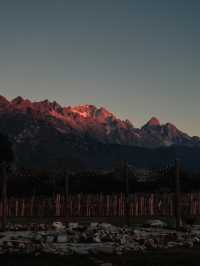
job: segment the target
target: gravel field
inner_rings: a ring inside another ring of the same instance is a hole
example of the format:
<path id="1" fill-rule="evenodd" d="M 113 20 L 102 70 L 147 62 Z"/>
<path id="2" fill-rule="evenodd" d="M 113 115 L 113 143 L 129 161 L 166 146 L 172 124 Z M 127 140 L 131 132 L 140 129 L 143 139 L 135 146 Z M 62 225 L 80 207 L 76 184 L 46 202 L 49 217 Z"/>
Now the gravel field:
<path id="1" fill-rule="evenodd" d="M 7 228 L 8 231 L 0 233 L 0 265 L 7 266 L 30 266 L 39 265 L 57 266 L 68 265 L 77 266 L 81 265 L 118 266 L 140 265 L 147 266 L 171 266 L 175 265 L 186 266 L 200 265 L 200 225 L 184 228 L 180 231 L 169 229 L 167 224 L 159 220 L 149 220 L 145 226 L 133 227 L 122 227 L 104 223 L 91 223 L 87 225 L 83 225 L 75 222 L 64 224 L 58 221 L 48 224 L 10 224 Z"/>

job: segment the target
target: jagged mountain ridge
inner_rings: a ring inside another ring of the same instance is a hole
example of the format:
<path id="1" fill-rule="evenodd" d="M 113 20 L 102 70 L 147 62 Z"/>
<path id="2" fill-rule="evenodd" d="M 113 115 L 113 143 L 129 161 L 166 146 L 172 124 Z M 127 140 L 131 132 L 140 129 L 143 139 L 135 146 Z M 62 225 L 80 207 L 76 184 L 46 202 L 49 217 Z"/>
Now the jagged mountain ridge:
<path id="1" fill-rule="evenodd" d="M 127 120 L 123 121 L 117 118 L 110 112 L 104 108 L 98 108 L 92 105 L 84 105 L 73 107 L 62 107 L 57 103 L 48 101 L 34 102 L 18 97 L 11 101 L 0 95 L 0 132 L 8 136 L 14 144 L 17 165 L 30 168 L 61 169 L 68 169 L 75 170 L 79 169 L 110 168 L 115 163 L 121 160 L 126 160 L 131 164 L 137 167 L 158 167 L 172 161 L 177 157 L 181 159 L 186 167 L 192 169 L 199 169 L 200 146 L 198 137 L 191 137 L 179 130 L 171 124 L 161 125 L 157 118 L 153 118 L 140 129 L 136 128 Z"/>
<path id="2" fill-rule="evenodd" d="M 151 147 L 149 148 L 172 146 L 172 145 L 191 146 L 191 147 L 200 145 L 200 139 L 197 137 L 191 137 L 178 129 L 174 125 L 167 123 L 162 125 L 158 119 L 154 117 L 149 120 L 142 128 L 135 128 L 129 120 L 122 121 L 106 109 L 102 107 L 98 108 L 93 105 L 84 105 L 63 107 L 56 102 L 51 102 L 47 100 L 36 102 L 32 102 L 29 100 L 18 97 L 10 101 L 4 97 L 0 95 L 0 124 L 3 132 L 12 137 L 17 143 L 21 143 L 27 139 L 32 139 L 33 143 L 37 142 L 42 134 L 42 128 L 51 128 L 51 130 L 55 132 L 55 135 L 72 136 L 82 139 L 86 137 L 104 143 L 126 145 L 130 146 Z M 12 124 L 17 125 L 12 128 Z"/>

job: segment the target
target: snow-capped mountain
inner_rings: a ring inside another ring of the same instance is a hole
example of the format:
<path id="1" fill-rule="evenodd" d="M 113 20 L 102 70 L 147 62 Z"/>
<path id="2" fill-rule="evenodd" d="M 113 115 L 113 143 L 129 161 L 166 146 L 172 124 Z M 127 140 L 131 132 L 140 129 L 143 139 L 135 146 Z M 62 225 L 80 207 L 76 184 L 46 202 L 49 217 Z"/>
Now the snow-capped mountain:
<path id="1" fill-rule="evenodd" d="M 56 102 L 44 101 L 32 102 L 19 96 L 11 101 L 0 95 L 0 133 L 7 135 L 13 143 L 16 156 L 17 164 L 26 167 L 35 167 L 51 169 L 69 168 L 75 170 L 83 168 L 86 169 L 111 167 L 113 163 L 125 159 L 131 164 L 140 167 L 156 167 L 170 162 L 177 157 L 182 158 L 185 165 L 193 169 L 199 169 L 200 145 L 200 139 L 197 137 L 191 137 L 177 129 L 175 126 L 169 123 L 162 125 L 157 118 L 152 118 L 141 128 L 135 128 L 129 120 L 122 121 L 103 107 L 99 108 L 93 105 L 84 105 L 63 107 Z"/>
<path id="2" fill-rule="evenodd" d="M 11 101 L 0 95 L 0 121 L 1 131 L 9 135 L 17 141 L 15 142 L 22 142 L 27 138 L 32 137 L 32 141 L 35 143 L 40 136 L 43 127 L 47 127 L 55 132 L 64 136 L 71 135 L 82 138 L 87 137 L 102 143 L 108 143 L 124 145 L 148 147 L 154 148 L 155 147 L 176 145 L 193 146 L 199 145 L 200 141 L 199 137 L 191 137 L 178 129 L 174 125 L 167 123 L 162 125 L 158 119 L 154 117 L 149 120 L 142 128 L 135 128 L 129 120 L 121 120 L 108 110 L 102 107 L 99 108 L 93 105 L 85 105 L 62 107 L 56 102 L 51 102 L 47 100 L 36 102 L 32 102 L 19 96 Z"/>

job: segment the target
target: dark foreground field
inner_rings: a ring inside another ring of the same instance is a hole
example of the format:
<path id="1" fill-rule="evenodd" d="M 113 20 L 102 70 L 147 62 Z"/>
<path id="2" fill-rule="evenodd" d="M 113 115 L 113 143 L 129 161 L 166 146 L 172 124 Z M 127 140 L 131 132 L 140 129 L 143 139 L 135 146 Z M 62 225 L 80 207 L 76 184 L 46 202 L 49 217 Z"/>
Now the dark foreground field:
<path id="1" fill-rule="evenodd" d="M 183 250 L 159 251 L 153 251 L 147 252 L 143 254 L 132 254 L 120 256 L 94 256 L 90 257 L 86 256 L 62 256 L 42 255 L 37 257 L 33 256 L 14 256 L 4 255 L 0 256 L 0 265 L 5 266 L 94 266 L 106 264 L 116 266 L 200 266 L 200 249 L 181 249 Z"/>

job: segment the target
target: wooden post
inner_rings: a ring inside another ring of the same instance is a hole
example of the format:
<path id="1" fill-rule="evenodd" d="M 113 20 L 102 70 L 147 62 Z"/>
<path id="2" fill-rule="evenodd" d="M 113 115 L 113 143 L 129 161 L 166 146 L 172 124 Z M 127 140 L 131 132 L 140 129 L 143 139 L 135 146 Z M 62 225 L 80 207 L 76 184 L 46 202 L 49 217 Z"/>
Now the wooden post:
<path id="1" fill-rule="evenodd" d="M 2 180 L 3 178 L 2 187 L 2 222 L 1 227 L 2 225 L 2 231 L 5 231 L 6 230 L 7 218 L 7 176 L 6 165 L 4 162 L 2 165 Z"/>
<path id="2" fill-rule="evenodd" d="M 175 190 L 176 195 L 175 196 L 175 203 L 176 219 L 176 229 L 179 230 L 182 225 L 181 210 L 181 198 L 180 181 L 180 160 L 178 159 L 176 160 L 175 175 L 176 182 L 175 186 L 176 192 Z"/>

